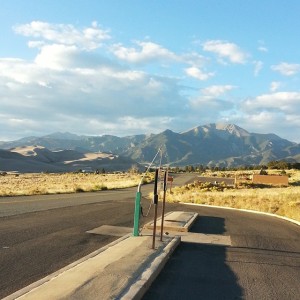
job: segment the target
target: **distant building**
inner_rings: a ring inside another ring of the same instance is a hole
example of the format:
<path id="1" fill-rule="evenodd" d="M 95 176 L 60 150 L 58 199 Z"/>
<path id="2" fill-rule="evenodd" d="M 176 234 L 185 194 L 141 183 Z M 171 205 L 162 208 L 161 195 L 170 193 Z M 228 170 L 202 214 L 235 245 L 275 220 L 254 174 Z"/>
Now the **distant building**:
<path id="1" fill-rule="evenodd" d="M 204 183 L 207 182 L 217 185 L 217 184 L 221 184 L 223 182 L 228 186 L 234 186 L 235 184 L 235 180 L 234 178 L 216 177 L 205 177 L 199 176 L 197 177 L 199 181 Z"/>
<path id="2" fill-rule="evenodd" d="M 252 181 L 253 183 L 258 184 L 265 184 L 283 186 L 288 186 L 288 176 L 284 175 L 265 175 L 253 174 Z"/>

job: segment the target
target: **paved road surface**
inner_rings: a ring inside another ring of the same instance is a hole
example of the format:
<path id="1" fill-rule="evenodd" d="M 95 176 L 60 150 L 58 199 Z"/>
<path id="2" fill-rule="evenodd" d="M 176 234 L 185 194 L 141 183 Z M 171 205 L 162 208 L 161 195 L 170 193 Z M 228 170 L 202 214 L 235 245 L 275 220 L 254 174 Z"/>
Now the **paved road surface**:
<path id="1" fill-rule="evenodd" d="M 182 243 L 173 255 L 144 298 L 144 300 L 193 299 L 262 299 L 283 300 L 300 299 L 300 227 L 291 223 L 271 217 L 229 210 L 198 208 L 194 208 L 201 215 L 191 231 L 212 234 L 231 235 L 232 247 L 205 245 L 190 243 Z"/>
<path id="2" fill-rule="evenodd" d="M 16 215 L 27 213 L 59 208 L 69 207 L 73 206 L 91 204 L 108 201 L 113 201 L 123 199 L 134 199 L 137 187 L 125 189 L 101 191 L 102 192 L 68 194 L 52 195 L 19 196 L 17 197 L 0 197 L 0 217 Z M 178 175 L 173 175 L 175 178 L 173 185 L 182 185 L 188 182 L 193 182 L 196 177 L 194 174 L 183 174 L 182 176 Z M 143 196 L 148 195 L 153 189 L 153 184 L 142 185 L 142 192 Z"/>
<path id="3" fill-rule="evenodd" d="M 167 204 L 167 211 L 177 210 L 194 211 L 199 213 L 200 217 L 193 230 L 197 232 L 230 235 L 233 242 L 233 247 L 221 247 L 192 244 L 182 244 L 171 259 L 167 267 L 144 299 L 235 299 L 295 299 L 300 293 L 299 287 L 300 245 L 299 227 L 281 220 L 247 213 L 177 204 Z M 86 231 L 104 225 L 133 226 L 133 217 L 135 188 L 122 191 L 106 191 L 95 193 L 34 197 L 0 198 L 0 210 L 3 215 L 0 219 L 0 298 L 5 296 L 45 276 L 103 246 L 115 239 L 115 237 L 87 234 Z M 177 177 L 175 182 L 180 183 L 193 178 Z M 152 220 L 152 210 L 149 217 L 141 220 L 142 224 Z M 152 186 L 143 186 L 144 195 L 150 190 Z M 148 205 L 147 200 L 143 200 L 145 209 Z M 11 206 L 7 204 L 11 200 Z"/>
<path id="4" fill-rule="evenodd" d="M 109 191 L 103 191 L 95 193 L 84 193 L 60 195 L 54 195 L 23 197 L 0 197 L 0 299 L 5 296 L 55 271 L 117 239 L 116 237 L 87 234 L 86 231 L 93 229 L 102 225 L 109 225 L 133 227 L 134 205 L 135 194 L 137 188 Z M 176 184 L 183 184 L 195 176 L 191 174 L 176 179 Z M 153 190 L 153 185 L 144 185 L 142 189 L 143 197 Z M 143 198 L 142 203 L 146 212 L 149 206 L 149 200 Z M 149 221 L 154 216 L 150 213 L 148 218 L 141 218 L 141 225 Z"/>

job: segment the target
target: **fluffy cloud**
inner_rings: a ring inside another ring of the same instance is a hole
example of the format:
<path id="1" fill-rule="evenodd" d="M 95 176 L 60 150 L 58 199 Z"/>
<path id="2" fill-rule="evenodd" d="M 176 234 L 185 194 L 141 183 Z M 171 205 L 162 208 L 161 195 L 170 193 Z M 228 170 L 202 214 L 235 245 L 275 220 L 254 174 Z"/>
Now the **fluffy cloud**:
<path id="1" fill-rule="evenodd" d="M 252 99 L 248 99 L 241 104 L 240 111 L 240 115 L 237 121 L 241 125 L 252 129 L 253 131 L 269 133 L 275 133 L 282 137 L 299 142 L 299 139 L 295 133 L 295 128 L 299 127 L 300 123 L 299 121 L 300 107 L 300 93 L 296 92 L 274 92 L 276 93 L 264 94 L 256 97 Z"/>
<path id="2" fill-rule="evenodd" d="M 271 69 L 280 73 L 283 75 L 288 76 L 292 76 L 300 72 L 300 64 L 292 64 L 284 62 L 280 63 L 281 64 L 271 66 Z"/>
<path id="3" fill-rule="evenodd" d="M 73 25 L 59 24 L 51 24 L 44 22 L 34 21 L 28 24 L 19 25 L 14 27 L 15 32 L 25 36 L 43 40 L 52 43 L 67 45 L 76 45 L 81 48 L 91 50 L 99 47 L 102 42 L 110 38 L 108 31 L 103 29 L 99 28 L 96 22 L 93 22 L 92 27 L 85 28 L 81 30 L 77 29 Z M 29 46 L 39 46 L 41 41 L 35 42 L 31 41 Z"/>
<path id="4" fill-rule="evenodd" d="M 79 133 L 102 134 L 106 133 L 119 134 L 139 133 L 144 131 L 151 132 L 160 130 L 180 114 L 185 101 L 181 95 L 177 81 L 167 78 L 153 76 L 143 72 L 127 69 L 116 65 L 112 66 L 106 63 L 101 64 L 99 59 L 95 61 L 94 67 L 81 67 L 81 63 L 77 64 L 76 54 L 79 62 L 86 58 L 85 52 L 81 58 L 77 50 L 68 52 L 65 48 L 58 47 L 62 52 L 54 51 L 55 63 L 53 58 L 47 62 L 43 48 L 37 57 L 35 63 L 26 62 L 21 60 L 0 60 L 0 83 L 1 113 L 5 115 L 6 127 L 10 127 L 12 131 L 24 133 L 25 123 L 28 134 L 32 134 L 32 132 L 66 130 Z M 46 60 L 40 60 L 40 54 Z"/>
<path id="5" fill-rule="evenodd" d="M 112 51 L 116 57 L 122 60 L 133 63 L 144 63 L 158 60 L 162 59 L 163 60 L 177 60 L 180 58 L 172 52 L 165 48 L 155 43 L 151 42 L 136 42 L 138 49 L 132 47 L 130 48 L 125 47 L 121 44 L 117 44 L 112 47 Z"/>
<path id="6" fill-rule="evenodd" d="M 268 49 L 264 46 L 259 46 L 258 49 L 259 51 L 264 52 L 268 52 Z"/>
<path id="7" fill-rule="evenodd" d="M 137 42 L 132 47 L 115 43 L 107 30 L 103 30 L 94 22 L 90 27 L 78 29 L 72 25 L 56 24 L 35 21 L 28 24 L 16 26 L 14 31 L 29 38 L 28 46 L 32 52 L 36 51 L 35 57 L 30 60 L 15 58 L 0 58 L 0 125 L 5 133 L 0 138 L 14 138 L 32 135 L 40 135 L 61 130 L 84 134 L 108 134 L 123 135 L 156 132 L 169 128 L 178 132 L 200 124 L 216 122 L 232 122 L 251 130 L 263 125 L 280 133 L 282 121 L 299 126 L 299 110 L 300 96 L 298 92 L 277 92 L 282 86 L 278 81 L 271 82 L 270 93 L 242 100 L 241 96 L 234 94 L 244 89 L 236 73 L 231 77 L 225 77 L 229 68 L 223 68 L 218 63 L 218 59 L 237 64 L 246 63 L 248 55 L 235 44 L 218 40 L 207 41 L 203 46 L 203 50 L 217 54 L 217 60 L 192 51 L 179 54 L 151 41 Z M 280 71 L 289 74 L 297 71 L 298 65 L 281 64 L 272 67 L 274 71 Z M 260 60 L 253 60 L 253 64 L 242 66 L 245 74 L 251 74 L 254 63 L 255 74 L 259 73 L 263 64 Z M 204 81 L 209 79 L 214 83 L 204 88 Z M 167 66 L 158 76 L 158 69 Z M 225 79 L 229 84 L 218 84 Z M 213 68 L 215 72 L 207 71 L 208 67 Z"/>
<path id="8" fill-rule="evenodd" d="M 212 91 L 210 95 L 205 95 L 201 94 L 190 99 L 189 103 L 191 110 L 189 116 L 197 124 L 197 120 L 201 119 L 205 123 L 211 123 L 220 122 L 224 120 L 224 115 L 230 114 L 230 113 L 234 108 L 234 103 L 231 101 L 212 97 Z"/>
<path id="9" fill-rule="evenodd" d="M 272 83 L 271 81 L 270 87 L 270 91 L 272 92 L 276 92 L 282 85 L 282 83 L 277 81 L 273 81 Z"/>
<path id="10" fill-rule="evenodd" d="M 255 98 L 246 100 L 244 104 L 247 111 L 253 111 L 257 110 L 264 111 L 277 111 L 288 114 L 300 114 L 300 92 L 276 92 L 278 93 L 265 94 L 258 96 Z"/>
<path id="11" fill-rule="evenodd" d="M 199 117 L 203 123 L 209 123 L 224 122 L 231 121 L 231 119 L 226 120 L 226 116 L 230 116 L 233 112 L 235 108 L 235 105 L 233 101 L 224 97 L 226 93 L 236 88 L 235 86 L 227 85 L 214 85 L 206 87 L 200 90 L 198 95 L 194 96 L 189 99 L 189 109 L 190 107 L 189 115 L 189 119 L 193 120 L 197 125 L 199 122 Z M 223 96 L 221 100 L 220 96 Z"/>
<path id="12" fill-rule="evenodd" d="M 208 41 L 203 44 L 203 48 L 205 51 L 212 52 L 216 54 L 221 58 L 225 58 L 229 60 L 229 61 L 233 63 L 242 64 L 246 62 L 248 55 L 243 51 L 235 44 L 227 41 L 217 40 L 210 40 L 212 41 Z"/>
<path id="13" fill-rule="evenodd" d="M 209 111 L 210 112 L 216 115 L 217 112 L 219 112 L 232 109 L 232 103 L 229 101 L 214 98 L 202 96 L 199 96 L 192 99 L 191 99 L 190 103 L 193 108 L 197 108 L 202 111 L 204 113 L 209 115 Z"/>
<path id="14" fill-rule="evenodd" d="M 257 76 L 258 76 L 263 66 L 263 62 L 261 61 L 255 61 L 253 62 L 254 66 L 254 75 Z"/>
<path id="15" fill-rule="evenodd" d="M 52 44 L 54 45 L 47 45 L 42 47 L 40 52 L 37 56 L 35 60 L 36 64 L 42 67 L 59 70 L 63 70 L 67 68 L 72 66 L 73 62 L 75 62 L 74 57 L 80 53 L 78 49 L 73 45 L 69 46 L 57 44 Z"/>
<path id="16" fill-rule="evenodd" d="M 143 71 L 121 65 L 118 61 L 109 59 L 111 53 L 97 50 L 102 42 L 111 38 L 106 31 L 102 30 L 94 23 L 92 27 L 79 30 L 71 25 L 55 24 L 50 24 L 42 22 L 33 22 L 15 27 L 15 32 L 36 39 L 27 45 L 37 50 L 37 55 L 33 61 L 6 58 L 0 59 L 0 87 L 1 111 L 8 131 L 31 135 L 39 132 L 65 130 L 78 133 L 101 134 L 105 133 L 118 134 L 124 134 L 146 132 L 154 132 L 170 127 L 172 122 L 181 116 L 187 101 L 181 94 L 181 88 L 176 78 L 153 75 Z M 141 52 L 113 46 L 118 59 L 133 62 L 178 60 L 179 58 L 172 52 L 154 43 L 148 42 L 138 42 Z M 196 55 L 191 55 L 190 59 L 196 59 Z M 106 49 L 112 49 L 108 44 Z"/>
<path id="17" fill-rule="evenodd" d="M 214 86 L 205 87 L 207 88 L 202 89 L 202 93 L 207 96 L 214 97 L 218 97 L 229 91 L 233 90 L 235 87 L 236 86 L 228 85 L 212 85 Z"/>
<path id="18" fill-rule="evenodd" d="M 195 78 L 201 81 L 207 80 L 208 79 L 214 76 L 214 73 L 212 72 L 207 73 L 203 72 L 200 68 L 194 66 L 192 67 L 186 68 L 185 71 L 188 76 Z"/>

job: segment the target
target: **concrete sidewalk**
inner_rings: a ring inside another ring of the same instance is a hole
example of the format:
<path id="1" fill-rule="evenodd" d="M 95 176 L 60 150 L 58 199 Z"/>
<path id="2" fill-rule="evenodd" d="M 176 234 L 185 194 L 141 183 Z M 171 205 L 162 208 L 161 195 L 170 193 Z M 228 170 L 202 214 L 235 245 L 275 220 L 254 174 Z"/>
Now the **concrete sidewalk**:
<path id="1" fill-rule="evenodd" d="M 178 211 L 173 211 L 175 212 L 170 212 L 166 214 L 165 213 L 163 227 L 164 231 L 183 232 L 188 232 L 190 228 L 193 224 L 198 216 L 198 214 L 197 213 Z M 157 220 L 156 228 L 160 233 L 161 225 L 161 218 L 160 216 Z M 144 226 L 144 229 L 153 229 L 154 223 L 155 222 L 150 222 Z"/>
<path id="2" fill-rule="evenodd" d="M 189 239 L 199 243 L 203 243 L 230 244 L 230 239 L 219 239 L 215 236 L 203 235 L 196 236 L 187 232 L 197 217 L 198 215 L 194 213 L 178 212 L 172 212 L 165 215 L 165 223 L 163 241 L 160 241 L 160 229 L 161 219 L 157 221 L 157 228 L 155 242 L 155 249 L 152 249 L 153 235 L 153 222 L 146 225 L 142 231 L 141 236 L 133 237 L 131 228 L 110 226 L 104 225 L 89 231 L 87 234 L 99 234 L 121 236 L 118 240 L 104 247 L 52 274 L 24 288 L 3 299 L 5 300 L 19 299 L 26 300 L 34 300 L 83 299 L 87 300 L 92 299 L 141 299 L 144 294 L 157 276 L 173 252 L 180 243 L 182 234 L 183 239 Z"/>
<path id="3" fill-rule="evenodd" d="M 33 299 L 31 300 L 56 299 L 140 299 L 166 262 L 174 250 L 180 242 L 180 237 L 166 238 L 161 242 L 156 239 L 156 245 L 155 250 L 151 249 L 152 243 L 152 236 L 143 236 L 135 237 L 127 235 L 72 264 L 25 288 L 5 298 L 5 300 L 18 299 Z"/>

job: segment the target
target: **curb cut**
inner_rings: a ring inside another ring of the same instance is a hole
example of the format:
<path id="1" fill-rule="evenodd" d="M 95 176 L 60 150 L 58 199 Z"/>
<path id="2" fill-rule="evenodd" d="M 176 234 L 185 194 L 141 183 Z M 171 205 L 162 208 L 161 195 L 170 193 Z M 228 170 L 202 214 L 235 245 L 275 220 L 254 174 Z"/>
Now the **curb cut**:
<path id="1" fill-rule="evenodd" d="M 283 216 L 278 215 L 265 212 L 255 211 L 256 210 L 241 209 L 229 207 L 219 206 L 213 205 L 209 205 L 192 203 L 188 203 L 180 202 L 181 204 L 188 205 L 200 206 L 205 207 L 218 208 L 223 209 L 234 210 L 251 213 L 264 215 L 273 217 L 278 218 L 283 220 L 288 221 L 297 225 L 300 226 L 300 222 L 297 221 Z"/>
<path id="2" fill-rule="evenodd" d="M 142 273 L 139 277 L 136 282 L 133 283 L 125 293 L 117 298 L 123 300 L 140 300 L 147 291 L 150 286 L 159 274 L 174 251 L 181 242 L 181 236 L 175 236 L 171 242 L 163 249 L 161 254 L 153 260 L 150 264 Z"/>
<path id="3" fill-rule="evenodd" d="M 193 214 L 186 222 L 184 225 L 184 226 L 175 225 L 175 226 L 172 224 L 166 224 L 168 223 L 172 223 L 177 224 L 177 221 L 180 223 L 184 223 L 184 222 L 179 220 L 173 219 L 169 219 L 169 215 L 170 216 L 174 213 L 176 213 L 176 211 L 172 211 L 165 214 L 164 223 L 163 227 L 165 231 L 166 230 L 177 232 L 188 232 L 190 227 L 191 227 L 197 218 L 198 217 L 198 213 L 184 212 L 178 212 L 185 214 L 183 213 Z M 146 229 L 153 230 L 153 221 L 151 221 L 149 222 L 143 226 L 143 229 Z M 161 229 L 161 225 L 159 224 L 155 227 L 159 230 Z M 161 221 L 161 217 L 157 219 L 159 220 L 157 221 Z"/>

